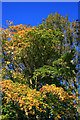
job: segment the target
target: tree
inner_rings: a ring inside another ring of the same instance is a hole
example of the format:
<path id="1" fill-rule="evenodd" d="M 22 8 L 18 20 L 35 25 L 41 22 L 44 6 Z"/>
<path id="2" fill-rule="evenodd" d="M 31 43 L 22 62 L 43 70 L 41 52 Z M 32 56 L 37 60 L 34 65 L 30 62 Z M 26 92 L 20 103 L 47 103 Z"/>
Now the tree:
<path id="1" fill-rule="evenodd" d="M 75 46 L 77 43 L 77 39 L 75 39 L 77 30 L 76 32 L 77 23 L 73 20 L 71 24 L 68 20 L 68 16 L 65 18 L 56 12 L 54 16 L 51 13 L 46 20 L 36 27 L 29 26 L 25 25 L 23 26 L 22 24 L 14 26 L 14 25 L 10 23 L 12 22 L 8 23 L 9 27 L 8 29 L 3 29 L 2 36 L 2 48 L 3 56 L 2 63 L 3 74 L 2 89 L 3 115 L 3 119 L 14 117 L 13 119 L 29 119 L 29 118 L 33 120 L 38 119 L 56 119 L 54 120 L 61 119 L 77 119 L 76 112 L 77 114 L 77 109 L 73 106 L 76 95 L 73 95 L 73 89 L 76 93 L 77 91 L 76 76 L 77 71 L 78 72 L 76 69 L 76 60 L 73 64 L 73 60 L 74 60 L 77 53 Z M 72 82 L 74 84 L 74 88 L 72 84 Z M 12 110 L 11 114 L 7 114 L 11 112 Z M 74 42 L 76 43 L 74 46 Z M 65 85 L 63 84 L 65 81 Z"/>

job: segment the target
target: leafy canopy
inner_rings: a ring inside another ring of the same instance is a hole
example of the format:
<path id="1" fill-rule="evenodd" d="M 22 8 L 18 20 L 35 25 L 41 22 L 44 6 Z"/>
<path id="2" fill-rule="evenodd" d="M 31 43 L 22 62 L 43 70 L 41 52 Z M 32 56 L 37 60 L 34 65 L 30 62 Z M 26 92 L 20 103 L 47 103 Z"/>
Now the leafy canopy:
<path id="1" fill-rule="evenodd" d="M 33 27 L 25 25 L 23 26 L 22 24 L 14 26 L 12 22 L 8 23 L 9 28 L 5 29 L 2 30 L 2 51 L 3 55 L 2 64 L 2 78 L 3 76 L 2 85 L 2 98 L 3 108 L 2 110 L 3 114 L 2 119 L 28 119 L 35 120 L 40 119 L 52 119 L 56 120 L 61 119 L 74 119 L 74 120 L 79 116 L 76 116 L 77 110 L 75 106 L 74 105 L 74 100 L 79 101 L 76 98 L 78 94 L 77 93 L 77 87 L 76 74 L 78 71 L 76 70 L 76 66 L 77 60 L 76 62 L 75 57 L 77 53 L 76 49 L 77 43 L 77 39 L 76 37 L 77 33 L 77 29 L 76 31 L 77 24 L 75 21 L 69 22 L 68 17 L 67 15 L 66 18 L 61 16 L 61 15 L 56 12 L 55 15 L 51 14 L 46 18 L 46 20 L 36 27 L 34 25 Z M 73 90 L 77 94 L 75 95 L 73 94 Z M 73 60 L 75 61 L 73 64 Z"/>

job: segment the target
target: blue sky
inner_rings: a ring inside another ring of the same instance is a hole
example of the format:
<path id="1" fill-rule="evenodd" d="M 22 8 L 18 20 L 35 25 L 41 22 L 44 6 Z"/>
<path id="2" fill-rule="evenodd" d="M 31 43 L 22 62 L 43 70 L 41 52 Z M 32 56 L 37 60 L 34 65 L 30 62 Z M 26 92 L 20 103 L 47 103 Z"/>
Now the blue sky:
<path id="1" fill-rule="evenodd" d="M 30 23 L 32 26 L 36 26 L 42 22 L 42 18 L 46 19 L 49 14 L 53 12 L 53 14 L 55 14 L 55 10 L 56 11 L 63 16 L 65 16 L 65 14 L 69 14 L 69 19 L 71 22 L 73 18 L 74 20 L 78 19 L 78 2 L 3 2 L 2 5 L 2 24 L 5 25 L 6 25 L 6 20 L 8 20 L 13 21 L 14 25 L 25 24 L 29 25 Z"/>

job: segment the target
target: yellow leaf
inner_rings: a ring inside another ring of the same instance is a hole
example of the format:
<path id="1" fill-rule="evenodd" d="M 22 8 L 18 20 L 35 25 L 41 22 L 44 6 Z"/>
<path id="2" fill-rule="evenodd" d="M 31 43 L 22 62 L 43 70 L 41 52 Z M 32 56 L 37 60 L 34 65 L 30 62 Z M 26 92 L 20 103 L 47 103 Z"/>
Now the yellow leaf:
<path id="1" fill-rule="evenodd" d="M 10 64 L 9 60 L 8 62 L 7 60 L 7 64 Z"/>
<path id="2" fill-rule="evenodd" d="M 73 60 L 71 60 L 71 63 L 73 63 Z"/>
<path id="3" fill-rule="evenodd" d="M 58 114 L 57 118 L 61 118 Z"/>
<path id="4" fill-rule="evenodd" d="M 20 107 L 22 107 L 22 104 L 20 104 Z"/>
<path id="5" fill-rule="evenodd" d="M 23 108 L 20 109 L 23 110 Z"/>
<path id="6" fill-rule="evenodd" d="M 62 35 L 63 37 L 65 36 L 63 35 Z"/>
<path id="7" fill-rule="evenodd" d="M 29 109 L 30 111 L 32 108 L 32 106 L 30 106 Z"/>

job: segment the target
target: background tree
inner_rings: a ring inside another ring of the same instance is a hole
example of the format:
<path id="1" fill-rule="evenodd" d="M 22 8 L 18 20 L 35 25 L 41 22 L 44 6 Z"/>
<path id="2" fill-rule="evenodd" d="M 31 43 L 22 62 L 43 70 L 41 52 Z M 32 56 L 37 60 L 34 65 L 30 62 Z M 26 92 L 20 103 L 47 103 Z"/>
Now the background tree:
<path id="1" fill-rule="evenodd" d="M 76 29 L 77 27 L 77 22 L 73 21 L 69 23 L 68 16 L 66 16 L 66 18 L 61 16 L 61 15 L 56 12 L 54 16 L 51 13 L 46 20 L 36 27 L 32 27 L 32 26 L 27 27 L 27 25 L 22 26 L 22 24 L 14 26 L 12 22 L 8 23 L 9 27 L 8 29 L 3 30 L 2 37 L 2 44 L 3 60 L 2 58 L 3 66 L 2 65 L 3 73 L 3 80 L 2 84 L 3 96 L 3 119 L 6 119 L 6 117 L 10 118 L 14 113 L 14 119 L 27 119 L 31 118 L 32 119 L 55 119 L 77 119 L 76 113 L 78 112 L 74 105 L 73 107 L 75 97 L 72 93 L 73 91 L 77 93 L 76 73 L 78 72 L 76 68 L 77 59 L 75 61 L 75 57 L 77 53 L 76 48 L 78 39 L 77 41 L 76 35 L 77 31 Z M 10 110 L 12 111 L 12 115 L 7 115 L 7 112 L 10 112 Z M 11 108 L 9 107 L 8 111 L 5 111 L 9 105 Z M 21 117 L 19 113 L 21 113 L 22 117 L 22 118 Z M 56 101 L 56 106 L 55 104 Z"/>

